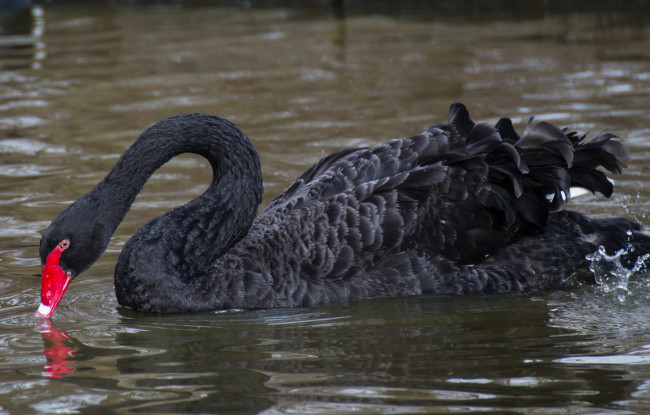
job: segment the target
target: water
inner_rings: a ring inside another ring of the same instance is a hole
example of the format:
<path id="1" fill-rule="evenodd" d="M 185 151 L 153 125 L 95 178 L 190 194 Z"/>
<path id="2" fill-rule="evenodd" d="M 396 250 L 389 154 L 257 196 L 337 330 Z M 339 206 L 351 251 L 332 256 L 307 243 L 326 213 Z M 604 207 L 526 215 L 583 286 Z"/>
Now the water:
<path id="1" fill-rule="evenodd" d="M 599 246 L 597 251 L 585 257 L 590 261 L 590 269 L 594 274 L 596 282 L 604 292 L 616 292 L 619 301 L 625 301 L 627 295 L 631 293 L 630 286 L 630 279 L 645 269 L 650 263 L 650 253 L 645 253 L 637 257 L 635 263 L 630 266 L 623 263 L 622 258 L 626 253 L 634 253 L 635 247 L 630 244 L 620 249 L 612 255 L 608 254 L 603 246 Z"/>
<path id="2" fill-rule="evenodd" d="M 198 110 L 234 120 L 253 140 L 263 160 L 266 204 L 318 158 L 344 147 L 367 145 L 418 132 L 445 119 L 450 103 L 464 101 L 475 119 L 491 121 L 510 115 L 521 129 L 530 115 L 587 132 L 605 129 L 619 134 L 630 151 L 629 169 L 616 179 L 616 194 L 608 200 L 592 195 L 571 202 L 571 207 L 597 217 L 626 216 L 650 227 L 647 209 L 650 192 L 650 12 L 642 5 L 585 3 L 461 2 L 425 1 L 367 3 L 352 1 L 341 10 L 320 2 L 258 2 L 180 3 L 108 2 L 104 5 L 61 1 L 39 3 L 21 11 L 0 10 L 0 414 L 49 413 L 151 413 L 298 414 L 487 412 L 496 413 L 646 413 L 650 408 L 650 280 L 648 273 L 629 276 L 624 293 L 591 285 L 519 295 L 380 299 L 344 305 L 294 310 L 238 311 L 213 314 L 170 316 L 140 315 L 118 307 L 113 293 L 112 271 L 121 246 L 143 222 L 198 195 L 209 184 L 209 167 L 201 158 L 183 156 L 169 163 L 150 180 L 99 262 L 73 283 L 49 326 L 31 316 L 38 304 L 40 267 L 37 250 L 41 232 L 58 212 L 96 184 L 140 131 L 165 116 Z"/>

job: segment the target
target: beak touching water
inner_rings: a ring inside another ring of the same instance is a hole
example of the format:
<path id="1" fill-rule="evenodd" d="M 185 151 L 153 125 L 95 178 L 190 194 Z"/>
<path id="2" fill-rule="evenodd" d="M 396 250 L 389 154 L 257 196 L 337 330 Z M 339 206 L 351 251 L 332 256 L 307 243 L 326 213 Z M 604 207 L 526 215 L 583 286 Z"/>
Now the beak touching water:
<path id="1" fill-rule="evenodd" d="M 59 263 L 62 252 L 70 246 L 69 240 L 62 240 L 48 256 L 45 264 L 42 265 L 41 303 L 34 315 L 39 318 L 50 318 L 63 297 L 65 292 L 69 285 L 72 279 L 70 275 L 65 272 L 60 266 Z"/>

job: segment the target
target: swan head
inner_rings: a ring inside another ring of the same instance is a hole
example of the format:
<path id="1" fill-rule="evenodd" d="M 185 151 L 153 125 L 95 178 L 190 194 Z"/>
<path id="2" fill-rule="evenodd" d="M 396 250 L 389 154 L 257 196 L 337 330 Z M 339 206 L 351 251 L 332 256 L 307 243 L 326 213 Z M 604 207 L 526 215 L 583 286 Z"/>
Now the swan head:
<path id="1" fill-rule="evenodd" d="M 106 231 L 106 227 L 100 221 L 89 226 L 88 223 L 92 223 L 90 219 L 81 215 L 77 214 L 78 209 L 73 205 L 59 215 L 47 228 L 40 243 L 41 268 L 42 272 L 41 285 L 41 301 L 35 316 L 39 318 L 50 318 L 61 301 L 68 287 L 73 279 L 86 270 L 98 259 L 106 248 L 111 235 Z"/>

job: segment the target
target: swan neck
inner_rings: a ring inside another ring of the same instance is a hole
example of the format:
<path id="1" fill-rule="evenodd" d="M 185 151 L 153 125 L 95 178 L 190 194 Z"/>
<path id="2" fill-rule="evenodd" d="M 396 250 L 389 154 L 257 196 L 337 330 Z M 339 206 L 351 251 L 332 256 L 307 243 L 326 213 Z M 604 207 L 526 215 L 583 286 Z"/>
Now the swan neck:
<path id="1" fill-rule="evenodd" d="M 233 124 L 221 118 L 198 114 L 188 114 L 165 119 L 146 130 L 125 152 L 111 171 L 97 186 L 59 215 L 46 230 L 41 248 L 42 254 L 48 250 L 48 246 L 65 238 L 71 240 L 75 258 L 80 258 L 75 266 L 78 275 L 98 259 L 107 247 L 111 237 L 149 177 L 160 167 L 174 156 L 184 153 L 193 153 L 205 157 L 212 166 L 213 178 L 209 187 L 200 197 L 146 224 L 129 241 L 133 250 L 144 248 L 156 253 L 154 259 L 165 263 L 167 254 L 186 241 L 188 253 L 177 253 L 184 256 L 186 268 L 192 270 L 219 255 L 246 232 L 254 218 L 262 196 L 262 182 L 259 158 L 250 140 Z M 147 239 L 150 246 L 135 246 Z M 157 233 L 166 236 L 160 240 L 154 240 Z M 128 249 L 128 242 L 122 253 Z"/>
<path id="2" fill-rule="evenodd" d="M 123 155 L 115 166 L 98 187 L 104 187 L 118 206 L 114 210 L 121 214 L 120 221 L 126 213 L 146 182 L 156 170 L 175 156 L 185 153 L 193 153 L 203 156 L 210 162 L 213 172 L 213 178 L 209 187 L 200 198 L 214 199 L 218 195 L 219 206 L 234 205 L 234 200 L 231 196 L 234 189 L 250 189 L 254 195 L 249 202 L 255 204 L 255 210 L 261 201 L 261 170 L 258 156 L 250 140 L 234 124 L 217 117 L 198 114 L 190 114 L 168 118 L 158 123 L 146 130 Z"/>

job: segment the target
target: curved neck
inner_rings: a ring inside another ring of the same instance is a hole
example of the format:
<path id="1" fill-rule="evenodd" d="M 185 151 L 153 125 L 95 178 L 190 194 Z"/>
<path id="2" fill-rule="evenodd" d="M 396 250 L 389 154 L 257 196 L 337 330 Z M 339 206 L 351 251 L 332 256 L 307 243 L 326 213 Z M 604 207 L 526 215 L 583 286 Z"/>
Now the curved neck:
<path id="1" fill-rule="evenodd" d="M 150 176 L 160 167 L 176 155 L 190 153 L 201 155 L 209 161 L 213 170 L 213 177 L 210 185 L 203 195 L 185 205 L 186 210 L 192 209 L 208 219 L 208 212 L 231 208 L 246 215 L 251 223 L 261 201 L 263 189 L 260 164 L 258 155 L 249 139 L 233 124 L 226 120 L 217 117 L 200 114 L 187 114 L 168 118 L 147 129 L 125 152 L 111 171 L 92 191 L 110 195 L 110 203 L 114 206 L 109 211 L 115 216 L 110 219 L 117 226 Z"/>
<path id="2" fill-rule="evenodd" d="M 205 157 L 212 164 L 213 180 L 203 195 L 146 224 L 125 244 L 116 269 L 116 283 L 119 272 L 142 274 L 148 265 L 152 272 L 172 272 L 189 274 L 213 260 L 243 235 L 251 225 L 262 197 L 262 180 L 259 158 L 250 140 L 233 124 L 221 118 L 199 114 L 188 114 L 168 118 L 147 129 L 125 152 L 111 171 L 95 188 L 68 208 L 69 212 L 60 216 L 67 219 L 68 228 L 76 226 L 79 244 L 72 243 L 85 251 L 75 257 L 86 257 L 86 268 L 96 260 L 106 248 L 111 236 L 131 206 L 135 198 L 154 171 L 175 156 L 184 153 L 194 153 Z"/>

